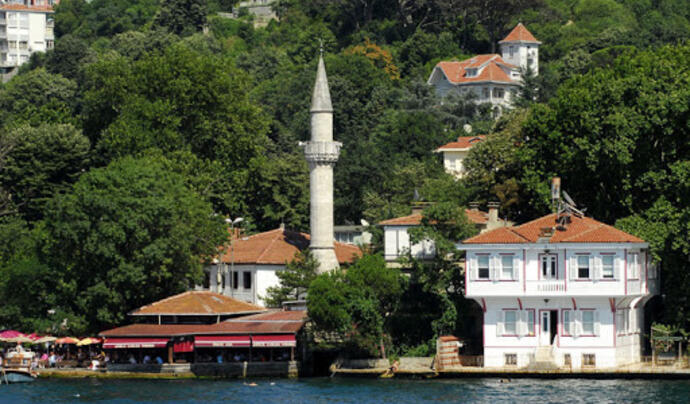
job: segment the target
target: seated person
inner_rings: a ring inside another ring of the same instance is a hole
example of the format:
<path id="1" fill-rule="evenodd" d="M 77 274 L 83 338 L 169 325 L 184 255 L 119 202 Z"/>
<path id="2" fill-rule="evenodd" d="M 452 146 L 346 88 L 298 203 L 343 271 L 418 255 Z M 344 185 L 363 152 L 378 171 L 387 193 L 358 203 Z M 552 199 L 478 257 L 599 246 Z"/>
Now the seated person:
<path id="1" fill-rule="evenodd" d="M 132 354 L 130 354 L 128 360 L 130 364 L 137 364 L 137 361 Z"/>
<path id="2" fill-rule="evenodd" d="M 164 363 L 163 359 L 159 356 L 156 356 L 155 360 L 157 364 L 162 365 Z"/>
<path id="3" fill-rule="evenodd" d="M 148 354 L 144 356 L 142 363 L 145 364 L 150 364 L 151 362 L 151 358 Z"/>

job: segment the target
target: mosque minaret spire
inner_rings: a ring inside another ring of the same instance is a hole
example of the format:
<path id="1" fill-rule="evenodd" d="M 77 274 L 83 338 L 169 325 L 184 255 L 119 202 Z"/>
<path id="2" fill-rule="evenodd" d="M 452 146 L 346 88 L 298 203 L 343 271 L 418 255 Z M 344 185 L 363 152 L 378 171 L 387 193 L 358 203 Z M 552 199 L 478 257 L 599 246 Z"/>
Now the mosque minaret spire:
<path id="1" fill-rule="evenodd" d="M 309 165 L 310 175 L 310 248 L 314 256 L 319 261 L 318 272 L 322 273 L 338 268 L 338 261 L 334 249 L 333 178 L 333 168 L 338 159 L 342 143 L 333 141 L 333 111 L 325 66 L 323 59 L 323 47 L 321 47 L 311 105 L 311 140 L 300 144 L 304 147 L 306 159 Z"/>

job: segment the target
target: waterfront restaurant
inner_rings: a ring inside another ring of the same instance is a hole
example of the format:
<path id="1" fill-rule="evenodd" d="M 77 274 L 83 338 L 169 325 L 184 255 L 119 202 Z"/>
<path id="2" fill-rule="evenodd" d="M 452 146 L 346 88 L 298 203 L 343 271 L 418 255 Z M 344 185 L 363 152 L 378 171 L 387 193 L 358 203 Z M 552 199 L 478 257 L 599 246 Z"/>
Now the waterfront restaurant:
<path id="1" fill-rule="evenodd" d="M 145 321 L 101 332 L 99 335 L 105 339 L 103 347 L 109 354 L 113 363 L 133 364 L 258 362 L 294 361 L 300 335 L 306 320 L 306 311 L 269 310 L 216 293 L 205 291 L 193 291 L 171 297 L 133 311 L 130 315 Z"/>

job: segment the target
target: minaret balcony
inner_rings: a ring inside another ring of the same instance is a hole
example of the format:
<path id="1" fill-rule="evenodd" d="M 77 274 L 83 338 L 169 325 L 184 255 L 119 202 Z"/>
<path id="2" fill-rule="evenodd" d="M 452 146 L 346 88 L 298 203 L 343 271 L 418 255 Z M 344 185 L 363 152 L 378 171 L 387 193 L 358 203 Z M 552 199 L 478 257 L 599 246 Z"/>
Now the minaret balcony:
<path id="1" fill-rule="evenodd" d="M 318 141 L 311 141 L 309 142 L 300 142 L 300 146 L 304 147 L 305 155 L 308 162 L 313 163 L 322 163 L 326 164 L 330 163 L 334 163 L 338 160 L 341 146 L 342 148 L 342 143 L 338 142 Z"/>

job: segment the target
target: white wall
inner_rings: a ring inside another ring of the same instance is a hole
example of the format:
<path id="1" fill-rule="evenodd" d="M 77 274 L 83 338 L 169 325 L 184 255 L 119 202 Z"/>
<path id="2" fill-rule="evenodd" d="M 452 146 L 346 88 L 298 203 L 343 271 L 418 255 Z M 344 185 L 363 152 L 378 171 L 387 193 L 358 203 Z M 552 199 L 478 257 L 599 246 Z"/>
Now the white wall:
<path id="1" fill-rule="evenodd" d="M 384 226 L 384 256 L 386 260 L 393 261 L 404 255 L 409 251 L 414 257 L 422 259 L 429 258 L 433 258 L 435 251 L 434 242 L 427 240 L 411 245 L 410 238 L 408 230 L 415 226 Z"/>
<path id="2" fill-rule="evenodd" d="M 523 310 L 535 310 L 535 328 L 534 335 L 503 336 L 499 331 L 498 324 L 504 309 L 520 310 L 520 302 L 515 298 L 484 298 L 485 309 L 484 318 L 484 362 L 486 367 L 503 367 L 505 362 L 504 354 L 514 353 L 518 354 L 518 367 L 528 366 L 540 344 L 540 336 L 542 331 L 540 325 L 540 310 L 557 310 L 558 334 L 554 339 L 553 352 L 556 365 L 564 366 L 564 354 L 570 354 L 572 367 L 578 369 L 581 365 L 582 354 L 596 354 L 596 368 L 604 368 L 630 362 L 630 359 L 616 363 L 619 349 L 614 334 L 614 316 L 607 298 L 576 298 L 576 307 L 570 298 L 559 298 L 551 299 L 547 302 L 540 298 L 522 298 L 521 302 Z M 579 311 L 592 308 L 595 312 L 595 335 L 567 335 L 563 328 L 562 314 L 564 309 L 570 310 L 571 316 L 576 312 L 575 307 Z M 639 351 L 639 344 L 627 347 L 627 352 Z"/>

